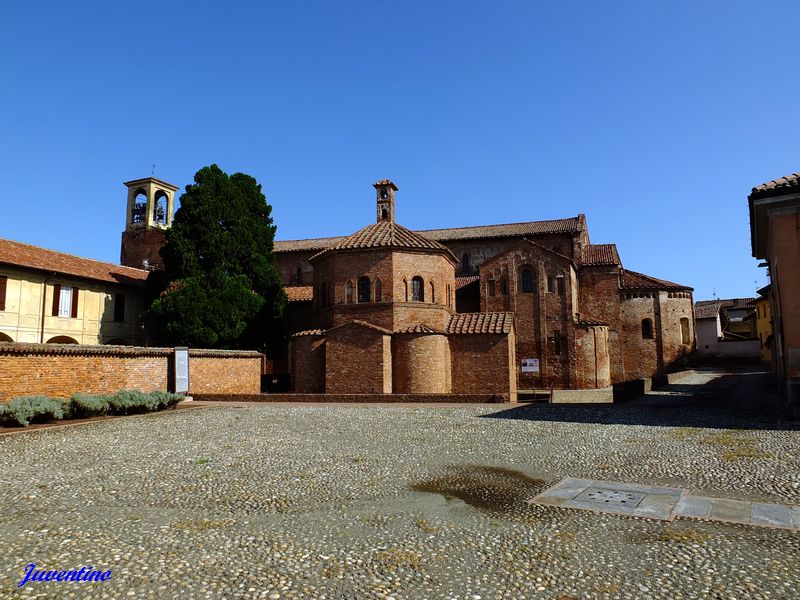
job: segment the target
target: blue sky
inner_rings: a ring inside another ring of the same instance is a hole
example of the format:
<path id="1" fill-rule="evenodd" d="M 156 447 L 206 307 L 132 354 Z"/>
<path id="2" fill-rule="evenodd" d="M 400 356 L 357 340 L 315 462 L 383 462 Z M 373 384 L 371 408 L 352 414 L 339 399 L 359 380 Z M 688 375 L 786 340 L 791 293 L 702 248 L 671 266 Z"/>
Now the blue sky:
<path id="1" fill-rule="evenodd" d="M 750 254 L 747 196 L 753 185 L 800 170 L 800 132 L 797 28 L 800 6 L 797 2 L 544 2 L 528 1 L 398 2 L 340 0 L 336 2 L 137 2 L 9 3 L 4 7 L 0 54 L 0 173 L 4 182 L 0 236 L 103 260 L 117 261 L 125 214 L 125 181 L 154 174 L 183 188 L 200 167 L 216 162 L 226 171 L 250 173 L 260 182 L 272 206 L 279 239 L 348 234 L 373 220 L 374 181 L 387 177 L 399 185 L 397 220 L 410 228 L 462 226 L 587 215 L 592 242 L 616 242 L 625 267 L 696 287 L 695 299 L 751 295 L 766 277 Z"/>

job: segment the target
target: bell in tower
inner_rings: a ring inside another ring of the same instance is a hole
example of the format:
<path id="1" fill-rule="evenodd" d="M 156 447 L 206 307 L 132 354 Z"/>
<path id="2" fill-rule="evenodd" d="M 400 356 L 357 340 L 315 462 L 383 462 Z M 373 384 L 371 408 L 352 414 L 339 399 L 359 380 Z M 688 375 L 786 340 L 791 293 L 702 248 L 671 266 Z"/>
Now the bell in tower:
<path id="1" fill-rule="evenodd" d="M 162 261 L 160 251 L 166 240 L 166 231 L 171 225 L 174 212 L 174 195 L 178 188 L 171 184 L 152 177 L 124 182 L 128 189 L 127 209 L 125 230 L 122 235 L 121 265 L 152 270 L 162 268 Z"/>
<path id="2" fill-rule="evenodd" d="M 394 183 L 387 179 L 385 179 L 373 184 L 377 193 L 377 222 L 394 222 L 394 194 L 398 189 Z"/>

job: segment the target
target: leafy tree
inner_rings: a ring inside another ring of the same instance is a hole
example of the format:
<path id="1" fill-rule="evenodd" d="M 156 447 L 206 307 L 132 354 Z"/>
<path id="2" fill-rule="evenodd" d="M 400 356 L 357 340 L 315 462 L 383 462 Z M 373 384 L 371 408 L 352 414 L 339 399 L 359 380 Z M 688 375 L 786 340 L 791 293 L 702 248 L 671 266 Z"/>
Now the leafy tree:
<path id="1" fill-rule="evenodd" d="M 148 279 L 150 306 L 145 319 L 150 334 L 171 344 L 203 347 L 269 349 L 282 332 L 280 321 L 287 300 L 272 255 L 275 230 L 271 216 L 271 208 L 255 179 L 243 173 L 228 175 L 215 164 L 198 170 L 194 178 L 195 183 L 187 186 L 161 252 L 165 270 L 152 272 Z"/>

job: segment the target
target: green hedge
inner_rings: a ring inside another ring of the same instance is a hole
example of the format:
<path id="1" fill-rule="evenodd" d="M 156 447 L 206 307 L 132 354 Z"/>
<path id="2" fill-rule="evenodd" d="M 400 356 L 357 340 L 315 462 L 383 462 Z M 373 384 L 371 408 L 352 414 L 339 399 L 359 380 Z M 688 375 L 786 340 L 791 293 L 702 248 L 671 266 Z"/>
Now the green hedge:
<path id="1" fill-rule="evenodd" d="M 111 395 L 90 395 L 82 393 L 76 393 L 67 401 L 38 396 L 15 398 L 9 401 L 7 405 L 0 405 L 0 425 L 27 427 L 30 423 L 48 422 L 53 420 L 85 418 L 107 415 L 121 415 L 136 414 L 159 411 L 173 406 L 183 399 L 182 395 L 157 391 L 151 392 L 144 392 L 137 390 L 123 390 Z"/>

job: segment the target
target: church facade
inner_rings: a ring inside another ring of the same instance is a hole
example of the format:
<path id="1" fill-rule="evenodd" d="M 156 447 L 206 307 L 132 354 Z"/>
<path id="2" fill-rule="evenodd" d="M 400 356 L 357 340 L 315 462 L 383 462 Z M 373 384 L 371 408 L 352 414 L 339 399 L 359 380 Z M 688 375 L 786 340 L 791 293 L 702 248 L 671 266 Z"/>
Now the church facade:
<path id="1" fill-rule="evenodd" d="M 477 388 L 515 392 L 555 389 L 594 389 L 675 370 L 687 363 L 695 348 L 692 288 L 625 269 L 614 244 L 590 244 L 585 217 L 450 229 L 411 231 L 394 222 L 395 184 L 385 179 L 373 185 L 377 192 L 377 221 L 350 236 L 275 242 L 275 256 L 290 302 L 287 318 L 291 336 L 285 370 L 290 371 L 292 391 L 324 393 L 479 393 Z M 509 347 L 495 356 L 488 348 Z M 485 336 L 501 336 L 490 342 Z"/>

